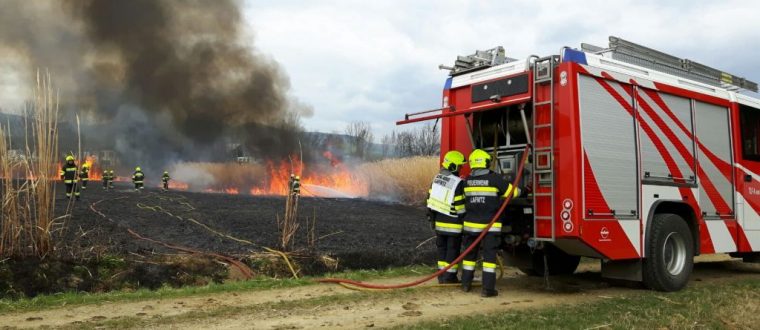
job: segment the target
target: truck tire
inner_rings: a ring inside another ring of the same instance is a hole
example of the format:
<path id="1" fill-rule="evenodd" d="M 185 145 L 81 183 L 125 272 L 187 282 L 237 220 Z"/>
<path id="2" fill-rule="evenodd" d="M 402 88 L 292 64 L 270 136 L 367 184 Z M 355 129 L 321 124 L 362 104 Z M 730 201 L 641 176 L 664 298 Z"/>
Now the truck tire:
<path id="1" fill-rule="evenodd" d="M 688 226 L 683 218 L 675 214 L 664 213 L 655 215 L 652 221 L 646 244 L 647 257 L 643 260 L 643 281 L 645 286 L 654 290 L 670 292 L 680 290 L 687 284 L 693 268 L 694 248 L 693 239 Z"/>
<path id="2" fill-rule="evenodd" d="M 548 265 L 549 275 L 566 275 L 573 274 L 579 265 L 580 260 L 580 256 L 569 255 L 560 249 L 550 244 L 546 244 L 543 249 L 534 251 L 531 255 L 527 256 L 530 258 L 529 262 L 517 267 L 524 273 L 531 276 L 544 276 L 545 272 L 544 255 L 546 254 L 547 258 L 546 263 Z"/>

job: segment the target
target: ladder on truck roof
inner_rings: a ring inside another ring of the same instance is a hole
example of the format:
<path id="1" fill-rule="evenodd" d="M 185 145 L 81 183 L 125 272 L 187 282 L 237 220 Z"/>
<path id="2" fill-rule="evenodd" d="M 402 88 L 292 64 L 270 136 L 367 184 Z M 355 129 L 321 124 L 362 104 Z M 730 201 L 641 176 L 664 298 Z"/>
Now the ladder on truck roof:
<path id="1" fill-rule="evenodd" d="M 732 91 L 743 89 L 758 93 L 758 84 L 741 77 L 686 59 L 667 54 L 614 36 L 609 36 L 609 48 L 604 48 L 588 44 L 582 43 L 580 48 L 588 53 L 607 54 L 613 59 L 684 78 Z"/>
<path id="2" fill-rule="evenodd" d="M 540 241 L 554 241 L 556 236 L 554 220 L 555 214 L 555 197 L 556 187 L 554 160 L 555 145 L 554 82 L 554 69 L 559 61 L 559 57 L 555 55 L 536 59 L 533 66 L 532 116 L 533 121 L 532 136 L 533 143 L 532 158 L 532 190 L 534 198 L 533 205 L 534 222 L 533 227 L 533 237 Z M 538 226 L 540 222 L 549 222 L 551 233 L 551 237 L 538 237 Z M 548 86 L 548 93 L 539 94 L 539 87 Z M 546 209 L 540 209 L 538 205 L 551 205 Z"/>

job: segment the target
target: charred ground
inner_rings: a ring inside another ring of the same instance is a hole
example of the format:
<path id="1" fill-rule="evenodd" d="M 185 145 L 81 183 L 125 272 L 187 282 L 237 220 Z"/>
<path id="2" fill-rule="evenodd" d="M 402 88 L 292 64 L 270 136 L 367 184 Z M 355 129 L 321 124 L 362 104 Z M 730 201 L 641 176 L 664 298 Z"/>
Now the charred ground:
<path id="1" fill-rule="evenodd" d="M 103 191 L 96 180 L 82 195 L 81 200 L 71 203 L 63 197 L 62 185 L 58 186 L 56 213 L 63 213 L 69 207 L 72 215 L 55 230 L 57 246 L 55 255 L 43 260 L 6 260 L 0 264 L 0 275 L 9 287 L 2 288 L 7 296 L 29 295 L 70 290 L 100 291 L 142 287 L 155 288 L 165 285 L 177 286 L 222 281 L 238 271 L 209 254 L 217 254 L 243 261 L 256 275 L 288 276 L 290 272 L 275 255 L 266 256 L 265 247 L 280 249 L 276 218 L 283 214 L 284 198 L 172 191 L 168 192 L 152 189 L 137 193 L 124 184 L 111 191 Z M 434 262 L 434 242 L 430 239 L 434 234 L 425 220 L 423 208 L 359 199 L 301 198 L 299 209 L 301 221 L 290 256 L 300 276 L 344 269 L 371 269 Z M 200 254 L 188 254 L 175 247 L 192 249 Z M 135 234 L 150 240 L 136 238 Z"/>

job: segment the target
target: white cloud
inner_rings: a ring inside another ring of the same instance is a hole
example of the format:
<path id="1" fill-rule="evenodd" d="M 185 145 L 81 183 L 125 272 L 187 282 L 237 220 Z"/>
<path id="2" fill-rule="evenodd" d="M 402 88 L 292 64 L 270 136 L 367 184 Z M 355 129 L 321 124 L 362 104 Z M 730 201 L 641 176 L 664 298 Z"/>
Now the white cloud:
<path id="1" fill-rule="evenodd" d="M 756 81 L 760 80 L 760 21 L 754 17 L 760 10 L 760 1 L 608 1 L 598 0 L 582 2 L 540 1 L 394 1 L 329 1 L 310 1 L 246 2 L 246 17 L 253 31 L 256 46 L 261 52 L 269 54 L 284 66 L 291 79 L 294 95 L 315 107 L 315 115 L 304 122 L 307 128 L 322 131 L 342 131 L 346 123 L 355 120 L 372 121 L 380 136 L 394 127 L 394 122 L 406 113 L 439 106 L 441 89 L 447 73 L 436 68 L 438 64 L 451 64 L 456 56 L 502 44 L 510 57 L 525 57 L 531 54 L 546 55 L 557 52 L 561 46 L 578 47 L 582 41 L 605 46 L 609 35 L 614 35 L 725 70 Z"/>

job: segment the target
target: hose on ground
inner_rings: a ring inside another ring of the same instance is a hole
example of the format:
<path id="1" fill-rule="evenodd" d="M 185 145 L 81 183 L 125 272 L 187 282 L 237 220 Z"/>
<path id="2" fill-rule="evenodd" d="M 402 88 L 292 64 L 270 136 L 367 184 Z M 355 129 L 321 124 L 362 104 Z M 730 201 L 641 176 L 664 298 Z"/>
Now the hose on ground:
<path id="1" fill-rule="evenodd" d="M 455 265 L 459 264 L 464 258 L 468 254 L 472 251 L 485 236 L 493 225 L 498 220 L 513 196 L 510 193 L 505 199 L 498 210 L 487 225 L 470 246 L 466 249 L 453 261 L 448 265 L 429 275 L 411 282 L 395 284 L 377 284 L 369 283 L 347 279 L 331 278 L 318 279 L 317 282 L 322 283 L 336 283 L 342 285 L 350 285 L 361 288 L 368 289 L 398 289 L 416 286 L 426 282 L 446 272 Z M 516 176 L 512 184 L 515 188 L 518 186 L 522 178 L 523 172 L 531 146 L 527 145 L 520 161 Z"/>
<path id="2" fill-rule="evenodd" d="M 145 237 L 139 234 L 127 226 L 126 230 L 130 235 L 138 239 L 161 245 L 167 248 L 196 255 L 204 255 L 225 261 L 239 269 L 243 276 L 247 279 L 253 278 L 253 271 L 246 265 L 242 262 L 232 257 L 216 253 L 206 252 L 201 251 L 181 246 L 171 244 Z M 96 206 L 100 203 L 106 201 L 106 199 L 102 199 L 89 205 L 90 209 L 95 213 L 109 221 L 118 225 L 118 223 L 97 209 Z M 110 200 L 115 200 L 127 198 L 126 196 L 122 197 L 114 198 Z"/>

